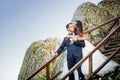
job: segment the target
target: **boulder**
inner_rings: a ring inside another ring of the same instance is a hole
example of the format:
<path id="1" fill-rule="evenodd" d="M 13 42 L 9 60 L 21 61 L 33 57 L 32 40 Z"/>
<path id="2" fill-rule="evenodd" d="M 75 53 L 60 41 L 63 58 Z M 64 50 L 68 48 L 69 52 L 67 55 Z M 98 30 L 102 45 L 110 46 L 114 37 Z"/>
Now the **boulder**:
<path id="1" fill-rule="evenodd" d="M 77 20 L 81 20 L 83 24 L 83 28 L 85 32 L 86 31 L 96 27 L 101 24 L 104 23 L 109 20 L 114 18 L 114 16 L 112 15 L 106 10 L 102 8 L 101 8 L 94 4 L 89 2 L 85 2 L 87 3 L 84 3 L 79 6 L 78 7 L 74 13 L 72 20 L 72 21 Z M 111 25 L 106 25 L 108 26 L 105 26 L 100 29 L 95 30 L 92 34 L 93 39 L 92 43 L 96 43 L 100 41 L 105 35 L 106 34 L 108 33 L 109 27 Z M 85 37 L 88 39 L 88 36 Z M 105 34 L 100 34 L 103 33 Z"/>
<path id="2" fill-rule="evenodd" d="M 119 17 L 120 15 L 120 0 L 104 0 L 100 2 L 99 1 L 98 6 L 106 10 L 110 13 L 115 17 Z"/>
<path id="3" fill-rule="evenodd" d="M 60 39 L 56 38 L 47 38 L 49 39 L 37 41 L 33 42 L 29 48 L 28 48 L 25 56 L 23 62 L 18 78 L 18 80 L 24 80 L 32 73 L 44 64 L 49 60 L 51 59 L 54 52 L 58 47 L 60 45 L 61 41 Z M 50 71 L 51 75 L 54 75 L 52 74 L 56 72 L 63 66 L 59 63 L 64 63 L 62 62 L 64 57 L 62 56 L 59 58 L 51 64 L 50 65 Z M 33 79 L 34 80 L 43 79 L 45 80 L 46 74 L 45 75 L 46 71 L 44 69 L 43 71 L 37 74 Z"/>

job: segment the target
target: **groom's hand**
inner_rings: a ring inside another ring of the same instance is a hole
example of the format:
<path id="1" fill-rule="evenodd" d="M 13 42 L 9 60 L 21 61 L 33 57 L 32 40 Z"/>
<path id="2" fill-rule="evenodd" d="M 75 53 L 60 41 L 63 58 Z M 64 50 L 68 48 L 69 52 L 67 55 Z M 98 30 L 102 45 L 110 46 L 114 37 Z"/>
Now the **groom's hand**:
<path id="1" fill-rule="evenodd" d="M 57 57 L 58 55 L 58 53 L 54 53 L 53 56 L 53 57 Z"/>

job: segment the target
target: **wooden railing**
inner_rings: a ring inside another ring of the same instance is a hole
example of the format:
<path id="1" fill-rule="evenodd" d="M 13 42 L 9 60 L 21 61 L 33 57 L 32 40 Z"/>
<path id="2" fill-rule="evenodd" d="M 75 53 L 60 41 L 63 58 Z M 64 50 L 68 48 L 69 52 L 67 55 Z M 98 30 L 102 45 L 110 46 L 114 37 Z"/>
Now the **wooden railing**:
<path id="1" fill-rule="evenodd" d="M 110 29 L 114 27 L 115 25 L 119 25 L 119 23 L 120 15 L 119 17 L 112 19 L 96 27 L 85 32 L 85 34 L 88 34 L 88 39 L 92 44 L 92 35 L 91 34 L 94 30 L 104 27 L 104 26 L 113 22 L 113 23 L 110 27 Z"/>
<path id="2" fill-rule="evenodd" d="M 29 76 L 25 79 L 28 80 L 30 80 L 41 71 L 46 68 L 46 80 L 54 80 L 54 78 L 56 78 L 60 73 L 61 75 L 62 71 L 60 71 L 57 73 L 52 77 L 50 77 L 50 63 L 52 62 L 59 56 L 63 53 L 65 53 L 63 52 L 67 49 L 65 49 L 61 52 L 60 52 L 58 56 L 52 58 L 42 66 L 35 71 Z"/>
<path id="3" fill-rule="evenodd" d="M 25 79 L 28 80 L 30 80 L 42 70 L 46 68 L 46 80 L 54 80 L 58 75 L 62 73 L 62 71 L 60 71 L 54 75 L 55 76 L 50 77 L 50 63 L 52 62 L 63 53 L 66 49 L 64 49 L 58 56 L 54 57 L 51 59 L 46 63 L 35 71 L 29 76 Z M 92 70 L 93 72 L 92 67 L 92 55 L 97 49 L 98 51 L 98 48 L 106 42 L 109 38 L 106 39 L 106 37 L 103 41 L 102 39 L 102 42 L 99 43 L 92 52 L 91 51 L 89 55 L 88 55 L 78 63 L 64 76 L 63 76 L 62 80 L 65 80 L 70 74 L 74 72 L 74 70 L 76 70 L 88 57 L 89 59 L 89 75 L 92 75 Z M 101 27 L 114 21 L 113 25 L 110 27 L 116 26 L 114 25 L 119 24 L 119 19 L 120 17 L 117 17 L 117 18 L 110 20 L 103 24 L 98 26 L 98 27 L 92 29 L 85 32 L 85 33 L 89 35 L 89 37 L 88 37 L 90 41 L 91 43 L 92 41 L 92 39 L 91 32 L 99 28 L 101 28 Z M 116 32 L 119 28 L 120 27 L 118 27 L 116 31 L 115 29 L 114 35 Z M 113 33 L 110 35 L 108 36 L 111 36 L 113 35 Z"/>

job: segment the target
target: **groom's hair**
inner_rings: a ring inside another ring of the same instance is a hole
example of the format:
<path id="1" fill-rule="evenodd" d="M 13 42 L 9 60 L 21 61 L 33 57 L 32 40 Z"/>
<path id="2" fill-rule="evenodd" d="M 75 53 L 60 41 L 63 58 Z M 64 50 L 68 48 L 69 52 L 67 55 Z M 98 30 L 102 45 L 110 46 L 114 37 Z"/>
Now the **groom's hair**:
<path id="1" fill-rule="evenodd" d="M 73 23 L 69 23 L 66 25 L 66 29 L 68 29 L 70 24 L 71 24 Z"/>

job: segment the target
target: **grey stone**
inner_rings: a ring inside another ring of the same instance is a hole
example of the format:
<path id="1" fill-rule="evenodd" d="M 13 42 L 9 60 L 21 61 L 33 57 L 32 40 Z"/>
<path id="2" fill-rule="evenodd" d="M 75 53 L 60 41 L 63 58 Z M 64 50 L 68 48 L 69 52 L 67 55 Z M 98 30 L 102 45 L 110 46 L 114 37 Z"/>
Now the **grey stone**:
<path id="1" fill-rule="evenodd" d="M 37 41 L 32 43 L 30 47 L 28 48 L 25 56 L 23 62 L 19 75 L 18 80 L 24 80 L 32 73 L 44 64 L 51 59 L 54 52 L 58 47 L 60 45 L 61 41 L 60 39 L 56 38 L 47 38 L 49 39 Z M 51 74 L 57 72 L 58 68 L 57 70 L 56 68 L 61 65 L 60 63 L 59 65 L 57 61 L 59 61 L 59 62 L 63 60 L 64 57 L 62 55 L 59 59 L 58 57 L 58 60 L 54 61 L 50 66 L 50 70 Z M 33 80 L 39 79 L 43 79 L 41 78 L 45 79 L 46 74 L 45 73 L 46 71 L 44 70 L 42 71 L 41 72 L 37 74 L 38 75 L 34 77 Z"/>
<path id="2" fill-rule="evenodd" d="M 100 2 L 99 1 L 98 6 L 106 10 L 110 13 L 115 17 L 119 17 L 120 15 L 120 0 L 104 0 Z"/>
<path id="3" fill-rule="evenodd" d="M 89 2 L 88 2 L 81 4 L 76 10 L 73 16 L 72 21 L 77 20 L 81 20 L 83 24 L 83 28 L 85 32 L 86 31 L 96 27 L 97 26 L 109 20 L 114 18 L 114 16 L 112 15 L 106 10 L 102 8 L 101 8 L 94 4 Z M 109 29 L 109 26 L 111 25 L 106 25 L 108 26 L 104 26 L 103 28 L 95 30 L 96 31 L 92 32 L 93 42 L 94 43 L 98 42 L 104 37 L 103 34 L 100 33 L 104 33 L 102 32 L 107 33 Z M 88 35 L 86 35 L 86 39 L 88 39 Z"/>

